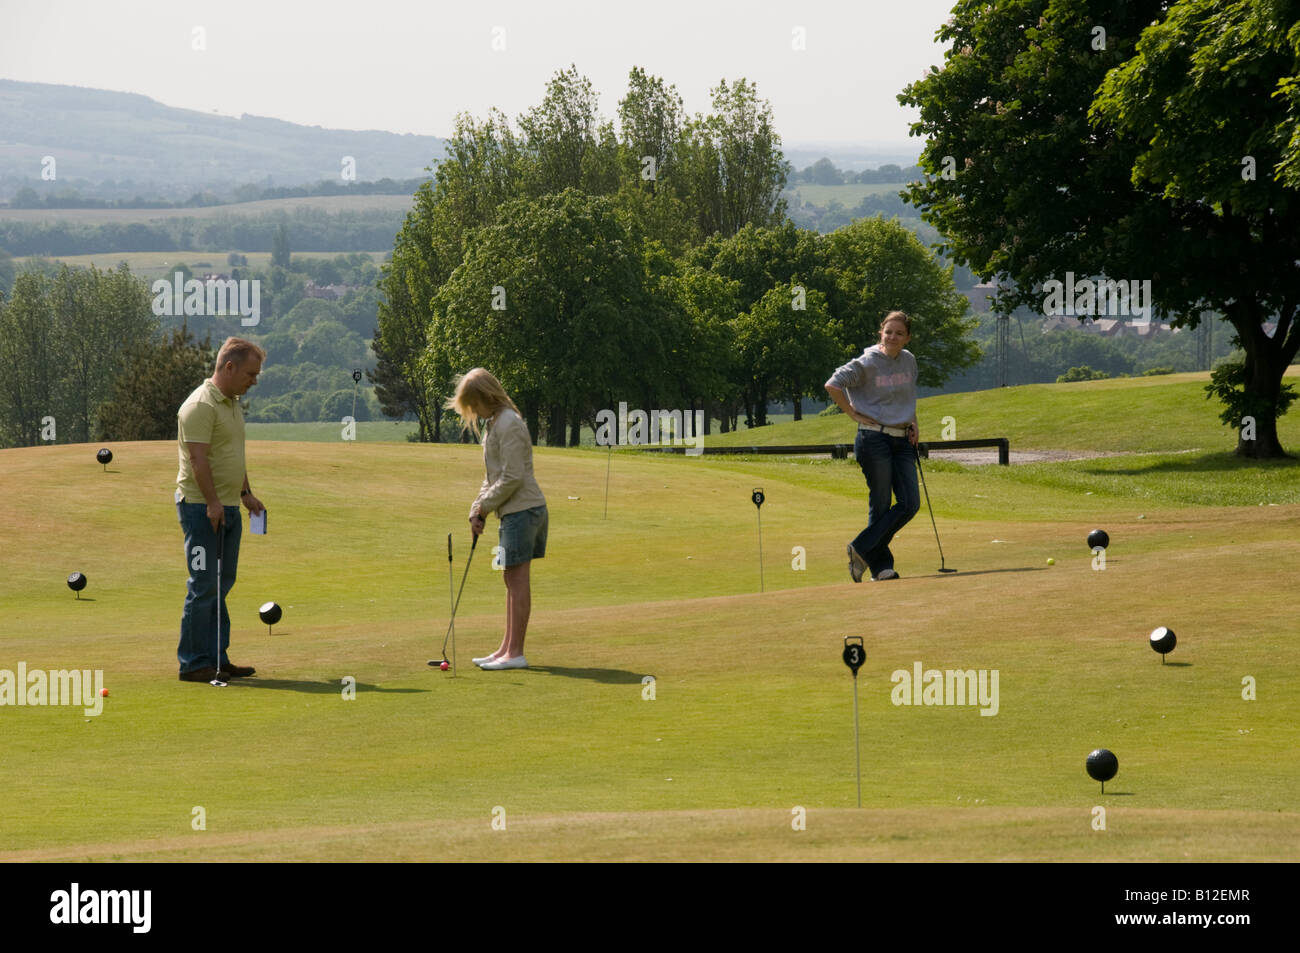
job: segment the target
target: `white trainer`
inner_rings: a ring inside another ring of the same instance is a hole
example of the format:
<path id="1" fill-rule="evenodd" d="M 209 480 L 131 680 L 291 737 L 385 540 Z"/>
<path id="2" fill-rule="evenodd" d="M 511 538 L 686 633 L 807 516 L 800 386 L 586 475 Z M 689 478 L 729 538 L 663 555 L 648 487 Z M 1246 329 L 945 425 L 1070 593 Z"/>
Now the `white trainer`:
<path id="1" fill-rule="evenodd" d="M 486 663 L 494 661 L 496 658 L 495 654 L 487 656 L 471 659 L 472 663 L 477 666 L 481 666 Z"/>

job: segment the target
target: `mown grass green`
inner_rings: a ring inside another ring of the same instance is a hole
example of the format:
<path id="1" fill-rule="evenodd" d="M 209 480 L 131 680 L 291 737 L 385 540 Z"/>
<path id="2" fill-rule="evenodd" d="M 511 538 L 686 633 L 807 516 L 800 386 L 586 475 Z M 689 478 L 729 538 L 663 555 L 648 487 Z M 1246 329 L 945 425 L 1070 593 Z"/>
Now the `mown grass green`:
<path id="1" fill-rule="evenodd" d="M 258 666 L 258 677 L 220 690 L 176 681 L 174 651 L 185 575 L 171 492 L 176 450 L 170 443 L 119 444 L 106 474 L 88 445 L 0 451 L 0 480 L 19 491 L 0 497 L 6 543 L 0 558 L 0 668 L 103 668 L 111 694 L 98 718 L 72 708 L 0 707 L 5 747 L 0 774 L 7 796 L 0 860 L 638 859 L 1297 860 L 1300 698 L 1290 690 L 1296 665 L 1290 568 L 1300 553 L 1300 508 L 1131 498 L 1107 482 L 1150 457 L 1006 468 L 930 464 L 925 471 L 951 575 L 942 577 L 926 512 L 897 539 L 898 583 L 850 583 L 843 548 L 865 518 L 865 485 L 852 462 L 615 454 L 604 518 L 605 452 L 538 448 L 535 468 L 552 510 L 548 556 L 535 565 L 528 672 L 479 673 L 466 660 L 496 644 L 503 620 L 503 584 L 491 565 L 492 528 L 475 557 L 457 621 L 459 676 L 430 671 L 449 613 L 445 534 L 454 533 L 457 583 L 469 549 L 465 514 L 483 473 L 478 447 L 257 442 L 249 445 L 250 479 L 270 510 L 270 536 L 245 535 L 231 605 L 234 661 Z M 999 710 L 893 705 L 891 674 L 920 660 L 926 668 L 999 670 Z M 864 809 L 854 809 L 852 681 L 839 656 L 846 634 L 863 635 L 869 659 L 860 676 Z M 1102 745 L 1117 752 L 1121 771 L 1103 795 L 1082 769 L 1087 752 Z M 1163 667 L 1145 637 L 1158 624 L 1175 629 L 1180 644 Z M 1083 537 L 1096 525 L 1112 534 L 1105 570 L 1097 570 Z M 273 598 L 286 608 L 273 636 L 256 620 L 256 605 Z M 752 487 L 761 486 L 765 593 L 761 593 Z M 62 581 L 76 569 L 91 580 L 78 602 Z M 1116 473 L 1081 475 L 1073 467 L 1101 462 Z M 792 830 L 792 810 L 807 809 L 807 831 Z M 1092 829 L 1097 805 L 1107 808 L 1107 831 Z M 505 810 L 507 831 L 491 829 L 494 808 Z M 356 700 L 341 697 L 347 677 L 356 679 Z M 206 831 L 193 830 L 194 808 L 205 811 Z"/>

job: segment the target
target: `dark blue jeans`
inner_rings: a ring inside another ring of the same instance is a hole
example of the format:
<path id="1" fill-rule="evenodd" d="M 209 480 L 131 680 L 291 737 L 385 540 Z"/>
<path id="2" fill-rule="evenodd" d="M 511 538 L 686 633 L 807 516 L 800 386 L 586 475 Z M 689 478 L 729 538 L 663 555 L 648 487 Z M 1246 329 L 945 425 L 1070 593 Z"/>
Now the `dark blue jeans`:
<path id="1" fill-rule="evenodd" d="M 226 605 L 226 596 L 235 583 L 242 526 L 239 506 L 225 506 L 224 537 L 219 591 L 217 577 L 217 538 L 207 517 L 205 503 L 178 502 L 177 506 L 178 518 L 183 532 L 188 581 L 177 654 L 181 672 L 224 667 L 230 663 L 227 654 L 230 638 L 230 620 Z M 217 643 L 217 610 L 218 590 L 221 606 L 220 647 Z"/>
<path id="2" fill-rule="evenodd" d="M 855 443 L 855 457 L 863 472 L 869 488 L 869 519 L 867 527 L 855 538 L 852 545 L 867 563 L 873 578 L 886 569 L 894 569 L 894 561 L 889 545 L 894 536 L 919 510 L 920 497 L 917 476 L 915 450 L 906 437 L 894 437 L 879 432 L 859 429 Z"/>

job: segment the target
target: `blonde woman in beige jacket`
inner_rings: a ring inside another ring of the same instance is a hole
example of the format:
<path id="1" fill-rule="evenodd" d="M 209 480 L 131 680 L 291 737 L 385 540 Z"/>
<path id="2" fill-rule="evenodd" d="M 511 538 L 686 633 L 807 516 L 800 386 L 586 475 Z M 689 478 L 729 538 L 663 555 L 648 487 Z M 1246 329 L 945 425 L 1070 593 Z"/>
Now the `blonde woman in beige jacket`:
<path id="1" fill-rule="evenodd" d="M 487 514 L 496 512 L 500 521 L 499 541 L 502 551 L 507 602 L 505 634 L 499 647 L 491 655 L 472 659 L 483 670 L 528 668 L 523 649 L 531 609 L 530 562 L 545 555 L 548 524 L 546 501 L 533 475 L 531 436 L 520 412 L 495 376 L 483 368 L 475 368 L 458 379 L 455 394 L 446 405 L 460 415 L 463 427 L 479 436 L 482 423 L 486 475 L 468 516 L 475 539 L 484 531 Z"/>

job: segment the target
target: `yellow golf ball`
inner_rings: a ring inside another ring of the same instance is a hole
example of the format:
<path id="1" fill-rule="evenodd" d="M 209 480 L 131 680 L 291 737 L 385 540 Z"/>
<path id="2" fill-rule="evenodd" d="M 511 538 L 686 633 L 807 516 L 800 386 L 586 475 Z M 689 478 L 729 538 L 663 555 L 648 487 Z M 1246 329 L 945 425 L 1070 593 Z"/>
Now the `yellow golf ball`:
<path id="1" fill-rule="evenodd" d="M 1047 560 L 1047 564 L 1050 565 L 1054 565 L 1055 561 L 1054 558 L 1048 558 Z"/>

